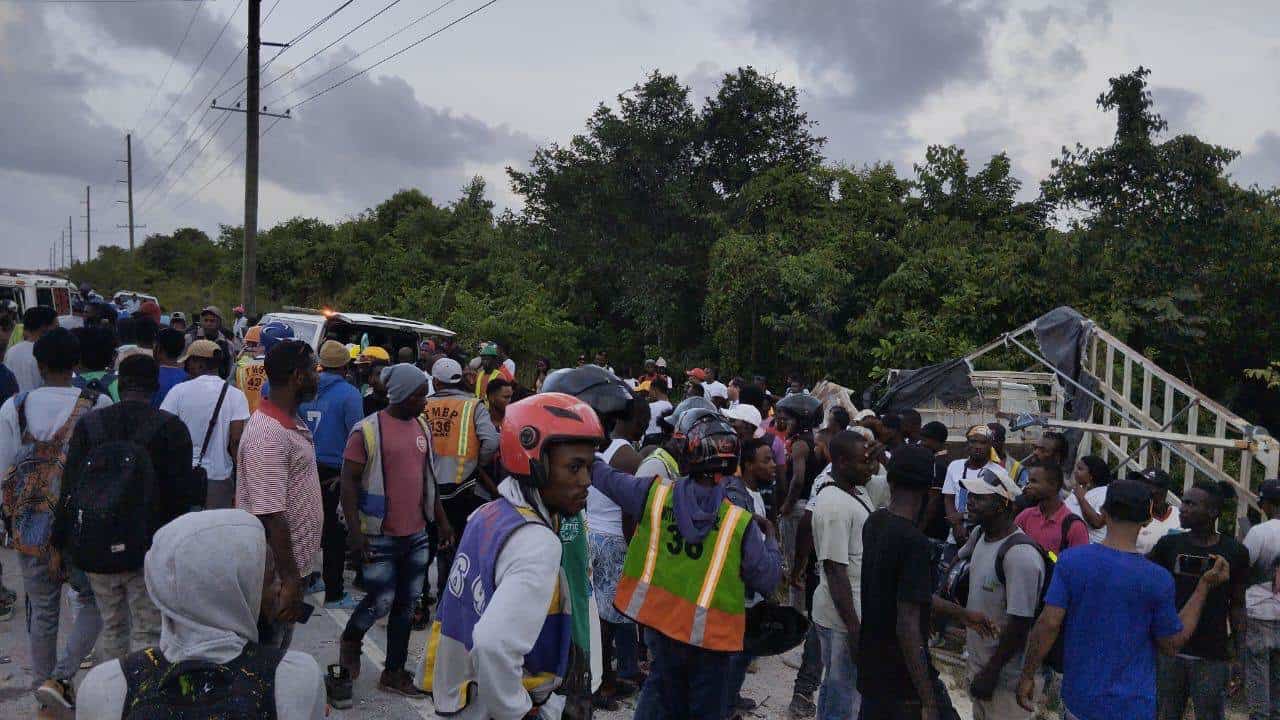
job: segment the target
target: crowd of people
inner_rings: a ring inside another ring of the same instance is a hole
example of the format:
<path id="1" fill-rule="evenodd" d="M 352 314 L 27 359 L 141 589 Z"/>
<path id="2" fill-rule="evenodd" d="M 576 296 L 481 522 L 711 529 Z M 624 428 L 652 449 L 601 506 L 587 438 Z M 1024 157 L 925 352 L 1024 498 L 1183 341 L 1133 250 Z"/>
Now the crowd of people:
<path id="1" fill-rule="evenodd" d="M 543 357 L 524 383 L 503 346 L 485 342 L 473 356 L 427 340 L 415 349 L 304 342 L 285 324 L 252 325 L 239 307 L 229 325 L 216 307 L 204 308 L 191 329 L 177 312 L 163 325 L 154 301 L 121 308 L 91 299 L 79 328 L 65 329 L 50 308 L 0 309 L 0 454 L 5 532 L 21 566 L 32 688 L 42 710 L 74 708 L 79 718 L 175 717 L 195 706 L 207 717 L 317 718 L 354 705 L 367 634 L 386 617 L 385 661 L 376 688 L 410 698 L 430 694 L 437 713 L 460 718 L 589 717 L 635 696 L 635 718 L 719 720 L 747 715 L 758 707 L 742 686 L 758 657 L 785 653 L 797 662 L 785 713 L 798 718 L 889 720 L 958 718 L 950 693 L 965 692 L 977 719 L 1026 719 L 1052 700 L 1069 719 L 1139 718 L 1221 720 L 1235 691 L 1246 692 L 1252 720 L 1280 718 L 1280 480 L 1266 480 L 1257 491 L 1261 511 L 1241 543 L 1218 529 L 1231 488 L 1208 483 L 1182 489 L 1160 468 L 1113 468 L 1097 456 L 1074 458 L 1067 436 L 1047 430 L 1018 458 L 999 422 L 968 427 L 962 440 L 910 408 L 850 412 L 851 402 L 825 406 L 796 375 L 775 395 L 763 377 L 731 377 L 696 366 L 674 376 L 661 357 L 620 379 L 603 351 L 560 370 Z M 290 650 L 294 629 L 319 607 L 350 613 L 330 658 Z M 969 685 L 959 692 L 944 685 L 933 656 L 949 649 L 963 658 Z M 12 618 L 18 594 L 0 586 L 0 620 Z M 59 648 L 64 595 L 73 607 Z M 423 648 L 412 648 L 413 630 L 428 630 Z"/>

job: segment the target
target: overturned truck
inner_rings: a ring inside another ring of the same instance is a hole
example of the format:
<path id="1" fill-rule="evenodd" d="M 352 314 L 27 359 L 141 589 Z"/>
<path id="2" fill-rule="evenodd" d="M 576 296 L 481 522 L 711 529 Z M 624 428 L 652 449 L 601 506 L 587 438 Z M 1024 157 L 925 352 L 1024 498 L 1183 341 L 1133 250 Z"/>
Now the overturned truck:
<path id="1" fill-rule="evenodd" d="M 948 426 L 952 441 L 962 440 L 966 427 L 998 417 L 1009 422 L 1011 445 L 1033 443 L 1046 428 L 1062 431 L 1068 438 L 1070 457 L 1098 454 L 1122 476 L 1126 471 L 1160 467 L 1182 482 L 1184 489 L 1201 480 L 1228 483 L 1236 492 L 1236 526 L 1222 531 L 1237 531 L 1249 507 L 1257 508 L 1256 486 L 1264 479 L 1277 477 L 1280 448 L 1266 429 L 1247 421 L 1159 366 L 1070 307 L 1061 307 L 995 339 L 966 356 L 916 370 L 892 371 L 888 389 L 874 403 L 878 411 L 914 407 L 926 422 L 937 419 Z M 983 357 L 1023 363 L 1024 370 L 975 370 L 975 363 Z"/>

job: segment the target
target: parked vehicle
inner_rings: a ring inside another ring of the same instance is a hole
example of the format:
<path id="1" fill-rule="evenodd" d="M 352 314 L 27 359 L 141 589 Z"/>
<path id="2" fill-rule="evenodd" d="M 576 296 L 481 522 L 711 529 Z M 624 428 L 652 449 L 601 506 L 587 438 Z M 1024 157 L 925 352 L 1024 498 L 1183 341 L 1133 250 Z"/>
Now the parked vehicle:
<path id="1" fill-rule="evenodd" d="M 39 306 L 52 307 L 62 317 L 71 317 L 73 305 L 79 298 L 79 293 L 74 284 L 65 278 L 25 271 L 0 269 L 0 301 L 11 301 L 16 304 L 20 314 L 30 307 Z"/>
<path id="2" fill-rule="evenodd" d="M 345 344 L 350 343 L 360 344 L 367 336 L 368 343 L 386 348 L 393 357 L 400 348 L 413 347 L 416 356 L 418 344 L 422 339 L 452 337 L 456 333 L 442 327 L 418 321 L 373 314 L 345 312 L 288 307 L 284 311 L 265 314 L 259 321 L 260 326 L 275 321 L 282 322 L 293 329 L 295 337 L 304 340 L 317 349 L 326 339 L 334 339 Z"/>

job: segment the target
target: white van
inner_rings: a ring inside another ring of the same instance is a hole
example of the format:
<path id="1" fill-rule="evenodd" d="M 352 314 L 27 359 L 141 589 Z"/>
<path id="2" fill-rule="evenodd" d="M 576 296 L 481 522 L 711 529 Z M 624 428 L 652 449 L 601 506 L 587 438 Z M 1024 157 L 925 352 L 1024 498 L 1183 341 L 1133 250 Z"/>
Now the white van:
<path id="1" fill-rule="evenodd" d="M 344 343 L 360 343 L 363 336 L 367 335 L 371 344 L 391 348 L 391 356 L 395 358 L 395 351 L 403 347 L 412 347 L 416 356 L 418 343 L 423 339 L 453 337 L 455 333 L 442 327 L 418 321 L 373 314 L 314 310 L 288 307 L 282 312 L 266 313 L 259 321 L 260 326 L 275 321 L 284 323 L 292 329 L 296 338 L 306 341 L 317 351 L 325 339 L 332 338 Z"/>
<path id="2" fill-rule="evenodd" d="M 20 314 L 30 307 L 44 306 L 53 308 L 60 317 L 71 317 L 73 306 L 79 298 L 79 293 L 74 284 L 64 278 L 18 270 L 0 270 L 0 302 L 10 301 L 16 304 Z"/>

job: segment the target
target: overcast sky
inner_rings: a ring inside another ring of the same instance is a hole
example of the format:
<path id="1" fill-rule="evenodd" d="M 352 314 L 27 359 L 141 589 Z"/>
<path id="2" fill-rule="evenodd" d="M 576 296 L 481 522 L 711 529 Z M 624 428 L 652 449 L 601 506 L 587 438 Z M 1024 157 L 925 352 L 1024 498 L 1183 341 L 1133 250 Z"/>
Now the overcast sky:
<path id="1" fill-rule="evenodd" d="M 1089 0 L 501 0 L 358 79 L 299 108 L 263 139 L 260 227 L 300 214 L 338 220 L 374 205 L 402 187 L 419 187 L 444 204 L 476 173 L 488 179 L 491 197 L 502 207 L 518 207 L 502 169 L 525 164 L 538 144 L 568 140 L 594 108 L 657 70 L 678 75 L 700 98 L 713 92 L 722 72 L 748 64 L 801 88 L 801 102 L 828 140 L 829 159 L 859 165 L 885 159 L 908 171 L 930 143 L 957 143 L 976 165 L 1006 149 L 1030 194 L 1063 144 L 1105 145 L 1115 126 L 1093 103 L 1111 76 L 1147 65 L 1159 109 L 1172 127 L 1243 151 L 1231 170 L 1242 183 L 1280 184 L 1280 18 L 1269 2 Z M 136 222 L 156 233 L 193 225 L 214 234 L 219 224 L 243 221 L 243 115 L 204 110 L 206 94 L 232 104 L 243 87 L 246 10 L 237 0 L 47 3 L 34 0 L 0 0 L 0 168 L 1 266 L 41 267 L 72 214 L 78 258 L 84 255 L 83 187 L 93 185 L 93 244 L 126 244 L 122 178 L 125 132 L 134 133 Z M 263 91 L 263 102 L 278 112 L 480 7 L 486 0 L 401 0 L 377 18 Z M 264 69 L 264 86 L 389 4 L 392 0 L 357 0 Z M 338 0 L 282 0 L 263 25 L 263 40 L 288 41 L 339 4 Z M 397 36 L 308 85 L 303 85 L 444 3 L 444 7 Z"/>

